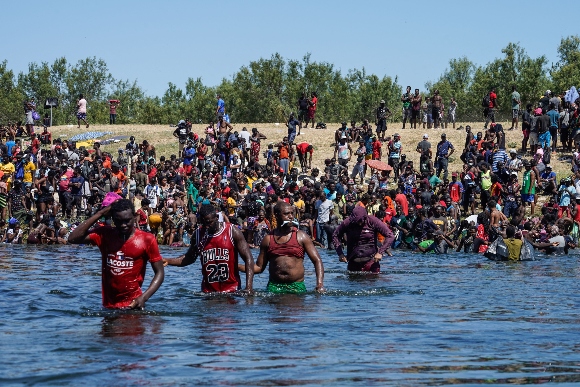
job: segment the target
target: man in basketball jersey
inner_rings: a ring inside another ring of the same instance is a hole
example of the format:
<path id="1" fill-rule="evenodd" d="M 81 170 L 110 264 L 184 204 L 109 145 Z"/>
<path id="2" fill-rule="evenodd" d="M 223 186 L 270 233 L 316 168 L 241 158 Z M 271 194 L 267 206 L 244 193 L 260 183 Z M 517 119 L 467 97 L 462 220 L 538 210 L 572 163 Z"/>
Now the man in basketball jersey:
<path id="1" fill-rule="evenodd" d="M 242 233 L 230 223 L 220 222 L 215 208 L 210 204 L 201 205 L 198 218 L 201 227 L 192 235 L 190 247 L 185 254 L 177 258 L 164 260 L 164 264 L 175 266 L 187 266 L 193 263 L 200 257 L 202 268 L 202 291 L 206 293 L 221 292 L 228 293 L 237 291 L 241 289 L 241 282 L 238 267 L 238 254 L 242 257 L 245 263 L 243 267 L 246 274 L 246 291 L 251 292 L 253 285 L 254 261 L 248 245 Z"/>
<path id="2" fill-rule="evenodd" d="M 254 269 L 254 273 L 262 273 L 270 262 L 269 275 L 267 290 L 274 293 L 292 293 L 296 294 L 307 292 L 304 283 L 304 253 L 306 252 L 314 265 L 316 274 L 316 292 L 324 292 L 323 283 L 324 272 L 322 260 L 310 237 L 302 231 L 298 230 L 298 225 L 294 220 L 294 208 L 288 203 L 281 201 L 276 204 L 274 211 L 278 227 L 271 232 L 269 236 L 264 237 L 260 246 L 260 252 Z M 239 267 L 240 271 L 245 268 Z"/>

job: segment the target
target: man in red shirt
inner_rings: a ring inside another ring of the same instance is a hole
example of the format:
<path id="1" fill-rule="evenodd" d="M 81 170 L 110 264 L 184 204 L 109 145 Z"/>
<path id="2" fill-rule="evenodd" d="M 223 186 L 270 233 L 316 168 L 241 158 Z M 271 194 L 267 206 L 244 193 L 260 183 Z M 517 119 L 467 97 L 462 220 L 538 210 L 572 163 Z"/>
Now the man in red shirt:
<path id="1" fill-rule="evenodd" d="M 140 230 L 135 227 L 135 210 L 131 200 L 121 199 L 97 212 L 72 231 L 68 239 L 70 244 L 93 244 L 99 247 L 102 257 L 102 294 L 104 307 L 122 309 L 126 308 L 135 309 L 142 309 L 149 298 L 156 292 L 163 282 L 164 278 L 164 270 L 162 258 L 159 252 L 157 242 L 154 235 Z M 154 276 L 147 290 L 143 293 L 141 289 L 145 274 L 147 260 L 151 263 L 154 272 Z M 115 227 L 105 226 L 97 228 L 89 232 L 90 228 L 102 217 L 109 214 L 112 218 Z"/>
<path id="2" fill-rule="evenodd" d="M 394 198 L 395 203 L 399 206 L 401 207 L 402 211 L 405 216 L 408 216 L 408 207 L 409 209 L 408 201 L 406 195 L 403 194 L 401 189 L 399 186 L 396 190 L 396 194 Z"/>
<path id="3" fill-rule="evenodd" d="M 489 102 L 488 106 L 485 110 L 486 120 L 484 127 L 486 130 L 489 123 L 490 122 L 495 123 L 495 112 L 499 107 L 498 103 L 497 102 L 497 95 L 495 89 L 496 88 L 492 88 L 489 94 Z"/>
<path id="4" fill-rule="evenodd" d="M 313 152 L 313 146 L 306 142 L 304 142 L 295 145 L 300 162 L 303 174 L 307 172 L 307 168 L 310 169 L 312 160 Z M 307 152 L 309 154 L 309 158 L 308 156 Z"/>
<path id="5" fill-rule="evenodd" d="M 37 137 L 35 133 L 32 133 L 31 138 L 32 138 L 31 145 L 32 154 L 35 156 L 35 160 L 37 155 L 41 145 L 41 143 Z"/>
<path id="6" fill-rule="evenodd" d="M 254 260 L 248 245 L 241 231 L 230 223 L 220 222 L 215 208 L 210 204 L 203 204 L 200 209 L 198 219 L 202 227 L 198 232 L 193 234 L 190 247 L 185 254 L 177 258 L 165 260 L 165 264 L 175 266 L 187 266 L 193 263 L 200 257 L 202 268 L 202 291 L 206 293 L 221 292 L 229 293 L 238 291 L 242 287 L 238 267 L 238 254 L 245 262 L 244 268 L 246 273 L 246 291 L 251 292 L 253 288 Z"/>
<path id="7" fill-rule="evenodd" d="M 378 139 L 376 135 L 372 135 L 372 159 L 375 160 L 380 160 L 382 155 L 381 143 Z"/>

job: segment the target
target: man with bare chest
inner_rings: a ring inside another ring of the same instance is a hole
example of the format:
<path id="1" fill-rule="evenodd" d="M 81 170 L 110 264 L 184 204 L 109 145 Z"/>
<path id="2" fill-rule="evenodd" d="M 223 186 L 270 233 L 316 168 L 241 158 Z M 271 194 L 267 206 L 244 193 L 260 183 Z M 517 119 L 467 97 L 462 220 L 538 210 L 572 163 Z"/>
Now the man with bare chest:
<path id="1" fill-rule="evenodd" d="M 432 99 L 432 117 L 434 124 L 434 128 L 438 129 L 441 120 L 440 118 L 440 114 L 442 103 L 442 98 L 439 93 L 439 89 L 435 89 L 434 95 Z"/>
<path id="2" fill-rule="evenodd" d="M 224 120 L 223 116 L 219 116 L 219 118 L 217 124 L 217 129 L 219 134 L 224 134 L 229 133 L 232 129 L 233 131 L 233 126 Z"/>

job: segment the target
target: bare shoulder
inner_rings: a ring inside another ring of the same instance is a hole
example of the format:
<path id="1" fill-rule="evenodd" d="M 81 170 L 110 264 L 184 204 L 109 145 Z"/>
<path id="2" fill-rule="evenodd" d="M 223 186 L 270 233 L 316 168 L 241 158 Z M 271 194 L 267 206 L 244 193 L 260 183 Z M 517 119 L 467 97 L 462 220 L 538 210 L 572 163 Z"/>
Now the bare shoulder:
<path id="1" fill-rule="evenodd" d="M 307 242 L 311 242 L 312 240 L 310 236 L 309 236 L 304 232 L 300 230 L 297 230 L 297 238 L 298 242 L 302 245 Z"/>

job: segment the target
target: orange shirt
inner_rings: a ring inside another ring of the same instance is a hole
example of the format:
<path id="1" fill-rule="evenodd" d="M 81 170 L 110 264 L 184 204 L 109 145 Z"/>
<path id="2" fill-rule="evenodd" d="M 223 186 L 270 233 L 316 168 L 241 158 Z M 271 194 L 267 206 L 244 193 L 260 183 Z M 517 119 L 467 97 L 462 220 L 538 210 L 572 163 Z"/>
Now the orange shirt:
<path id="1" fill-rule="evenodd" d="M 286 146 L 280 146 L 279 149 L 279 155 L 280 159 L 285 159 L 289 158 L 289 154 L 288 147 Z"/>
<path id="2" fill-rule="evenodd" d="M 125 184 L 121 184 L 126 180 L 126 178 L 123 172 L 119 170 L 120 171 L 116 174 L 112 172 L 111 171 L 111 175 L 116 177 L 119 182 L 118 188 L 116 191 L 117 194 L 119 194 L 122 192 L 122 188 L 124 185 Z"/>

